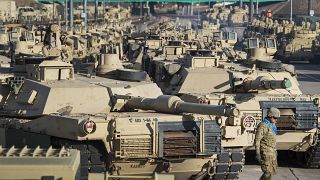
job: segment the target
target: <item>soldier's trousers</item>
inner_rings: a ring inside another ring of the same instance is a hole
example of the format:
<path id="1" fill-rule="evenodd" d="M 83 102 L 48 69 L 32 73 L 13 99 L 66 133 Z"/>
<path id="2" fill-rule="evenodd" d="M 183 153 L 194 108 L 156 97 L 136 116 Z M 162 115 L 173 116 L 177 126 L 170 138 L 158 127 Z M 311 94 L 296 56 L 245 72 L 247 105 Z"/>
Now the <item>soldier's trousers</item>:
<path id="1" fill-rule="evenodd" d="M 277 155 L 276 150 L 270 151 L 263 151 L 262 149 L 261 154 L 261 168 L 263 172 L 263 174 L 260 178 L 260 180 L 271 180 L 273 175 L 274 176 L 277 172 L 277 165 L 278 167 L 277 160 Z"/>

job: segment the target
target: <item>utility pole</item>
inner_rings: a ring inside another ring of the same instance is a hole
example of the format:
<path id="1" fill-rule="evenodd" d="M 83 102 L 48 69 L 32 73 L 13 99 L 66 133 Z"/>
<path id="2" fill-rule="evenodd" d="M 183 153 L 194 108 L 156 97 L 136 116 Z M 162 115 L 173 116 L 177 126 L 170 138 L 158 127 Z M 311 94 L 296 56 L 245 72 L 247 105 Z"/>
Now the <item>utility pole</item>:
<path id="1" fill-rule="evenodd" d="M 151 16 L 149 4 L 149 1 L 147 1 L 146 4 L 147 12 L 147 16 Z"/>
<path id="2" fill-rule="evenodd" d="M 107 1 L 103 0 L 102 4 L 103 8 L 103 13 L 104 15 L 105 11 L 106 2 Z"/>
<path id="3" fill-rule="evenodd" d="M 98 13 L 99 15 L 98 10 L 98 0 L 95 0 L 95 21 L 97 24 L 98 18 Z"/>
<path id="4" fill-rule="evenodd" d="M 198 20 L 200 20 L 199 5 L 201 3 L 198 3 L 196 4 L 197 8 Z"/>
<path id="5" fill-rule="evenodd" d="M 143 9 L 142 4 L 143 6 L 142 1 L 140 1 L 140 15 L 142 18 L 143 14 Z"/>
<path id="6" fill-rule="evenodd" d="M 190 11 L 190 15 L 193 16 L 193 2 L 191 2 L 191 6 L 190 9 L 191 7 Z"/>
<path id="7" fill-rule="evenodd" d="M 73 9 L 73 0 L 70 0 L 69 11 L 71 12 L 69 13 L 70 19 L 70 27 L 72 30 L 73 26 L 73 14 L 74 16 Z"/>
<path id="8" fill-rule="evenodd" d="M 53 9 L 53 18 L 52 19 L 54 23 L 55 15 L 55 1 L 54 0 L 52 1 Z"/>
<path id="9" fill-rule="evenodd" d="M 258 16 L 259 12 L 259 0 L 256 0 L 256 13 Z"/>
<path id="10" fill-rule="evenodd" d="M 314 14 L 315 13 L 311 11 L 313 11 L 312 7 L 313 5 L 313 0 L 308 0 L 308 14 L 309 16 L 313 16 Z"/>
<path id="11" fill-rule="evenodd" d="M 83 0 L 83 9 L 84 7 L 83 11 L 83 15 L 82 15 L 84 19 L 84 26 L 87 27 L 88 20 L 87 17 L 87 0 Z"/>
<path id="12" fill-rule="evenodd" d="M 67 27 L 68 23 L 68 0 L 65 0 L 65 27 Z"/>
<path id="13" fill-rule="evenodd" d="M 290 22 L 292 22 L 293 18 L 293 4 L 292 0 L 290 0 Z"/>
<path id="14" fill-rule="evenodd" d="M 253 19 L 253 14 L 254 10 L 253 6 L 254 6 L 253 0 L 250 0 L 250 4 L 249 11 L 250 17 L 249 15 L 250 19 L 249 19 L 251 23 Z"/>

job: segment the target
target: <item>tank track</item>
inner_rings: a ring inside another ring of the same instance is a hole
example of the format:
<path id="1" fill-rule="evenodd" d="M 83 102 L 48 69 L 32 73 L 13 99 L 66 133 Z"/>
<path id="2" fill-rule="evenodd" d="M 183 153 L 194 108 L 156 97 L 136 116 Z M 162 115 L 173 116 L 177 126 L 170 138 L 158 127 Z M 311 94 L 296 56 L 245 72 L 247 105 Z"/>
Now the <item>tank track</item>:
<path id="1" fill-rule="evenodd" d="M 89 173 L 103 173 L 107 171 L 107 165 L 106 161 L 108 156 L 104 153 L 106 152 L 104 145 L 99 141 L 83 141 L 85 142 L 77 141 L 73 141 L 64 139 L 54 138 L 51 143 L 58 147 L 64 146 L 69 148 L 76 149 L 80 151 L 80 158 L 81 170 L 80 168 L 81 176 L 81 180 L 87 180 L 88 178 Z"/>
<path id="2" fill-rule="evenodd" d="M 81 142 L 68 140 L 64 139 L 54 138 L 52 144 L 59 147 L 63 146 L 69 148 L 76 149 L 80 151 L 81 158 L 80 162 L 81 166 L 81 179 L 84 180 L 88 179 L 89 173 L 103 173 L 107 171 L 108 164 L 106 163 L 107 157 L 104 150 L 103 152 L 104 146 L 99 141 L 95 142 L 96 141 L 89 141 Z M 204 179 L 218 180 L 231 179 L 238 179 L 239 173 L 242 172 L 243 166 L 244 168 L 245 157 L 244 153 L 242 149 L 227 149 L 217 156 L 217 158 L 212 166 L 208 168 L 207 175 Z M 194 179 L 198 179 L 195 176 Z"/>
<path id="3" fill-rule="evenodd" d="M 194 180 L 200 180 L 198 179 L 207 180 L 217 180 L 234 179 L 238 179 L 239 177 L 240 172 L 242 172 L 242 168 L 244 167 L 245 158 L 244 151 L 241 149 L 234 150 L 229 149 L 224 151 L 220 154 L 219 153 L 216 159 L 215 159 L 213 163 L 209 161 L 206 170 L 194 175 L 189 179 Z"/>
<path id="4" fill-rule="evenodd" d="M 244 161 L 245 156 L 243 151 L 241 150 L 236 150 L 238 151 L 232 150 L 226 150 L 217 156 L 217 161 L 214 173 L 211 179 L 215 180 L 234 179 L 238 179 L 239 177 L 239 173 L 242 172 L 242 169 L 244 165 L 245 159 Z"/>
<path id="5" fill-rule="evenodd" d="M 317 136 L 317 141 L 316 145 L 310 148 L 309 152 L 307 152 L 307 158 L 308 156 L 306 163 L 306 167 L 309 168 L 320 168 L 320 133 L 318 133 Z"/>

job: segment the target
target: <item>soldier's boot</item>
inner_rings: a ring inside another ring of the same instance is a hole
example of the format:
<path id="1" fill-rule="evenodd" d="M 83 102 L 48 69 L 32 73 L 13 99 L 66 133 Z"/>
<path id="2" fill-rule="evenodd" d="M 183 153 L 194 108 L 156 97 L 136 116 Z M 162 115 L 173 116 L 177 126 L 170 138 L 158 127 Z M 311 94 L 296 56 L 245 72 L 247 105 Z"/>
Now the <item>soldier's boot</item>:
<path id="1" fill-rule="evenodd" d="M 261 176 L 259 180 L 271 180 L 272 178 L 272 174 L 268 172 L 264 172 L 262 176 Z"/>

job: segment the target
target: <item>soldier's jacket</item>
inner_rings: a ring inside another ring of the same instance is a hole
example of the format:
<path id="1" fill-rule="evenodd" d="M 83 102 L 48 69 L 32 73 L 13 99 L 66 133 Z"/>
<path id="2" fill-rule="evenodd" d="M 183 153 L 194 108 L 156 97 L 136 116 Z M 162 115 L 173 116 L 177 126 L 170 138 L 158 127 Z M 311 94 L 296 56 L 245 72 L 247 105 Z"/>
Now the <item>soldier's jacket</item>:
<path id="1" fill-rule="evenodd" d="M 266 153 L 268 152 L 273 153 L 275 152 L 276 144 L 276 135 L 272 130 L 266 123 L 262 122 L 258 125 L 258 126 L 255 138 L 255 144 L 256 152 Z"/>
<path id="2" fill-rule="evenodd" d="M 276 135 L 272 130 L 266 123 L 262 122 L 258 125 L 258 126 L 255 139 L 255 144 L 256 152 L 261 154 L 261 168 L 263 172 L 264 173 L 260 179 L 266 179 L 271 180 L 273 175 L 277 174 L 277 163 L 276 142 Z"/>

